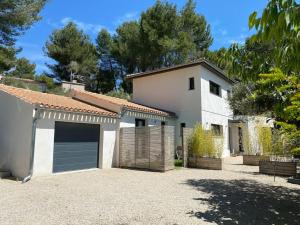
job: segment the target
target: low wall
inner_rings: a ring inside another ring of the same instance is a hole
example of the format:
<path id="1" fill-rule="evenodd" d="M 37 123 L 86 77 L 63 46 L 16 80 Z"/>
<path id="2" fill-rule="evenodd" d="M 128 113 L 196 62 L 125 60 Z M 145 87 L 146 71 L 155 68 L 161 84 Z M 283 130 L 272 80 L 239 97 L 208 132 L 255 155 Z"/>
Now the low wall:
<path id="1" fill-rule="evenodd" d="M 272 161 L 268 161 L 263 160 L 259 161 L 259 172 L 263 174 L 267 174 L 272 175 L 276 175 L 285 176 L 295 176 L 297 172 L 297 162 L 286 162 Z M 274 169 L 275 167 L 275 171 L 274 173 Z"/>
<path id="2" fill-rule="evenodd" d="M 243 155 L 243 163 L 244 165 L 248 165 L 259 166 L 259 161 L 262 160 L 268 160 L 269 158 L 268 156 L 252 155 Z"/>
<path id="3" fill-rule="evenodd" d="M 223 159 L 213 158 L 208 158 L 193 156 L 189 156 L 188 159 L 188 167 L 193 168 L 207 169 L 216 170 L 222 170 L 223 166 Z"/>

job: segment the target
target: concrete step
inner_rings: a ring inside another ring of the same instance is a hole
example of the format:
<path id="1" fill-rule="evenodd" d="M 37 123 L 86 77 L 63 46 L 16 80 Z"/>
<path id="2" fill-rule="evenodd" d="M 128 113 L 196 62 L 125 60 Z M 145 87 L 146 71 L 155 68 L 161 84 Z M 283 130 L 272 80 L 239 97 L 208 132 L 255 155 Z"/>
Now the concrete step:
<path id="1" fill-rule="evenodd" d="M 11 175 L 12 174 L 8 171 L 0 171 L 0 179 L 10 177 Z"/>

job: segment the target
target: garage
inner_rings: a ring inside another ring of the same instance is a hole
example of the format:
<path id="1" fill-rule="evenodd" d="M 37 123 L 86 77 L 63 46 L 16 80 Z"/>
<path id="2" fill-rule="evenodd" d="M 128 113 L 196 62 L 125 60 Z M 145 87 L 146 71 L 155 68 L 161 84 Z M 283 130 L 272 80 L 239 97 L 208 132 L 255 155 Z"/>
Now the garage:
<path id="1" fill-rule="evenodd" d="M 99 151 L 100 125 L 96 124 L 71 123 L 67 122 L 55 122 L 54 146 L 53 163 L 53 173 L 68 171 L 82 170 L 85 169 L 96 168 L 98 167 Z"/>

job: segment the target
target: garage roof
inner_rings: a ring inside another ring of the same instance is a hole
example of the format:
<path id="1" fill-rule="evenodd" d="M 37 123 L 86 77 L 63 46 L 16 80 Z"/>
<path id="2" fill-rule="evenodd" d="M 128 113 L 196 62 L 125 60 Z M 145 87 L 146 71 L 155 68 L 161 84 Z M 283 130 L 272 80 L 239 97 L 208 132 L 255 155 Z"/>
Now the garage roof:
<path id="1" fill-rule="evenodd" d="M 95 114 L 113 117 L 117 117 L 117 114 L 113 112 L 97 107 L 90 105 L 68 97 L 51 94 L 44 93 L 13 87 L 0 84 L 0 90 L 8 94 L 16 97 L 30 104 L 37 105 L 44 108 L 60 110 L 72 112 L 79 112 L 86 113 Z"/>
<path id="2" fill-rule="evenodd" d="M 73 90 L 73 97 L 76 98 L 80 98 L 80 96 L 88 97 L 83 101 L 87 101 L 87 98 L 93 98 L 97 100 L 101 100 L 101 102 L 106 102 L 110 104 L 116 105 L 124 109 L 126 109 L 143 112 L 146 113 L 154 114 L 162 116 L 167 116 L 174 117 L 175 113 L 170 112 L 150 107 L 132 102 L 131 102 L 127 100 L 109 96 L 104 95 L 85 91 L 77 90 Z"/>

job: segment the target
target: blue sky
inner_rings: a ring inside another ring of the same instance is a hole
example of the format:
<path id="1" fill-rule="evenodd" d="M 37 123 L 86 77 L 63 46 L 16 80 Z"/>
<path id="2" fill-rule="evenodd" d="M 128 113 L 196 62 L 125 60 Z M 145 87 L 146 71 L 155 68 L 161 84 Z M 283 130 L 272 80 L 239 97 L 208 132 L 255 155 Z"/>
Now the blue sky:
<path id="1" fill-rule="evenodd" d="M 42 20 L 32 26 L 25 34 L 18 38 L 17 46 L 22 47 L 23 51 L 19 55 L 19 57 L 25 57 L 37 65 L 36 71 L 40 73 L 47 69 L 45 63 L 52 61 L 46 57 L 43 52 L 43 47 L 50 34 L 56 29 L 63 27 L 68 21 L 73 21 L 90 36 L 93 41 L 101 28 L 105 28 L 112 32 L 123 22 L 125 21 L 138 19 L 140 14 L 155 3 L 155 0 L 61 0 L 50 0 L 41 13 Z M 248 17 L 254 10 L 261 12 L 267 3 L 267 0 L 229 0 L 225 1 L 219 0 L 196 0 L 197 6 L 197 12 L 203 14 L 210 25 L 214 41 L 210 49 L 214 50 L 223 47 L 227 47 L 234 42 L 243 43 L 246 37 L 250 35 L 254 31 L 249 31 L 248 26 Z M 185 4 L 186 0 L 170 0 L 169 2 L 175 3 L 179 9 Z"/>

